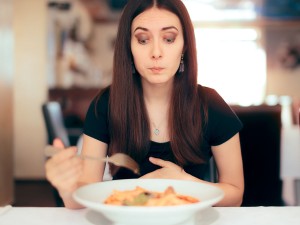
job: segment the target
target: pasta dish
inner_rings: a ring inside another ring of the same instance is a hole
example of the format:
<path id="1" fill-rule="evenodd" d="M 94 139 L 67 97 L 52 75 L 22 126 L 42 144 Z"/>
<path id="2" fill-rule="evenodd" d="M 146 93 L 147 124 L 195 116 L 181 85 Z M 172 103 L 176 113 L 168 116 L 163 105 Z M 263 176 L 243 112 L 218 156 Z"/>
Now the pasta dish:
<path id="1" fill-rule="evenodd" d="M 141 187 L 137 186 L 135 189 L 131 190 L 122 191 L 114 190 L 112 194 L 104 201 L 104 204 L 114 205 L 131 206 L 168 206 L 181 205 L 195 203 L 199 202 L 199 200 L 195 198 L 190 196 L 177 194 L 172 186 L 170 186 L 163 192 L 156 192 L 147 190 Z"/>

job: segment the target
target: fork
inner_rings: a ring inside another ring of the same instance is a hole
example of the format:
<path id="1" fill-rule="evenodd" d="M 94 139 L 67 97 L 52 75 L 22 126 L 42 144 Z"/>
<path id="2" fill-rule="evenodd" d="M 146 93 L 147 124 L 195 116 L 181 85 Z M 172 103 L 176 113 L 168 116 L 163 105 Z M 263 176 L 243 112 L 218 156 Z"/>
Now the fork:
<path id="1" fill-rule="evenodd" d="M 121 153 L 116 153 L 112 155 L 113 156 L 103 158 L 99 158 L 87 155 L 79 155 L 77 156 L 85 160 L 93 160 L 109 162 L 117 166 L 128 168 L 136 174 L 140 174 L 139 166 L 138 163 L 129 156 L 127 154 Z M 44 152 L 45 156 L 50 157 L 51 157 L 61 151 L 61 149 L 53 146 L 51 145 L 47 145 L 44 150 Z"/>

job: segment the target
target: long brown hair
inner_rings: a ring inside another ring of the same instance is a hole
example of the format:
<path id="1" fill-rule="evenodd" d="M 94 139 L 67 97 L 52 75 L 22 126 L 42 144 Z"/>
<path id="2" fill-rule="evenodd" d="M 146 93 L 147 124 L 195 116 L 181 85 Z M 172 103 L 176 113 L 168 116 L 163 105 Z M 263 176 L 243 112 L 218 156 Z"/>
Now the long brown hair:
<path id="1" fill-rule="evenodd" d="M 188 13 L 183 3 L 179 0 L 129 0 L 123 11 L 120 21 L 116 40 L 113 67 L 113 79 L 110 89 L 109 112 L 109 124 L 110 136 L 109 155 L 118 152 L 125 152 L 130 155 L 139 162 L 146 155 L 150 145 L 150 128 L 148 116 L 143 97 L 143 91 L 139 74 L 133 71 L 133 59 L 131 51 L 131 25 L 134 18 L 138 15 L 151 7 L 155 7 L 167 10 L 177 15 L 181 22 L 184 33 L 184 63 L 185 67 L 184 72 L 175 74 L 174 84 L 169 113 L 169 124 L 170 144 L 176 160 L 179 165 L 183 166 L 189 163 L 203 163 L 203 156 L 201 150 L 202 135 L 203 117 L 206 113 L 201 110 L 203 101 L 202 94 L 198 89 L 197 80 L 197 64 L 196 47 L 194 29 Z"/>

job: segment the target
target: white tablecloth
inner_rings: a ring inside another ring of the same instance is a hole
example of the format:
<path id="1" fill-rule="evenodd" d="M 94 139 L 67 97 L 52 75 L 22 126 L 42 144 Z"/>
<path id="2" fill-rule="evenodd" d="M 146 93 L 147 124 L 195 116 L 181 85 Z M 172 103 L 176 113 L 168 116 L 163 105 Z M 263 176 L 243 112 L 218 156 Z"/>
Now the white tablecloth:
<path id="1" fill-rule="evenodd" d="M 195 225 L 272 225 L 300 225 L 300 207 L 221 207 L 212 207 L 199 212 L 196 219 Z M 77 225 L 113 225 L 100 214 L 87 209 L 77 210 L 71 210 L 64 208 L 30 207 L 12 207 L 5 212 L 1 213 L 1 206 L 0 208 L 0 225 Z M 162 224 L 155 224 L 158 225 L 164 225 Z"/>

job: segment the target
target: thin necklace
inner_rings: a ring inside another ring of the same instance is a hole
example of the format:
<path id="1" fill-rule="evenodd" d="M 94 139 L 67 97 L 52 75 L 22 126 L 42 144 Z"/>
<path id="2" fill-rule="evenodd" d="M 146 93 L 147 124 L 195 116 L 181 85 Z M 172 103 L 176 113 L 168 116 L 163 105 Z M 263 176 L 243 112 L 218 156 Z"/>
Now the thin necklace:
<path id="1" fill-rule="evenodd" d="M 154 129 L 154 133 L 157 137 L 160 133 L 160 130 L 157 128 Z"/>
<path id="2" fill-rule="evenodd" d="M 154 128 L 154 130 L 153 131 L 156 136 L 158 136 L 160 133 L 161 132 L 159 128 L 163 121 L 161 122 L 159 126 L 156 126 L 154 122 L 152 121 L 151 121 Z"/>

